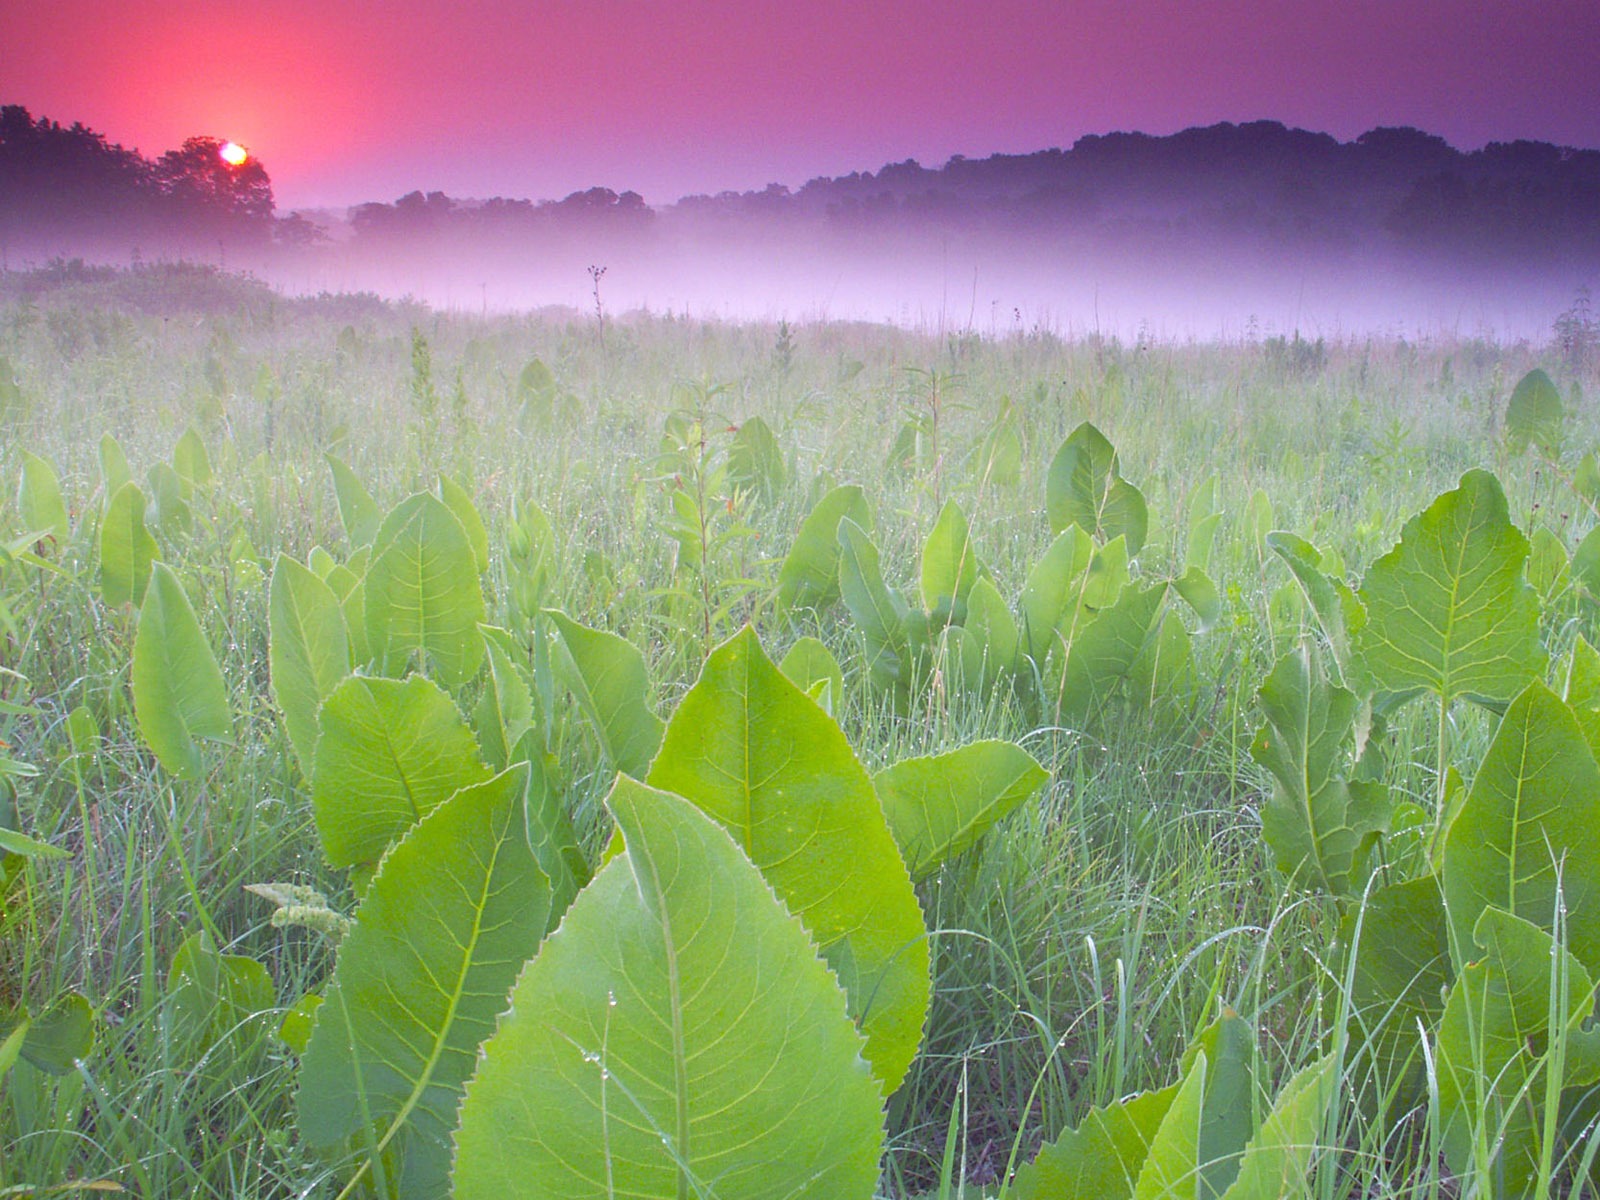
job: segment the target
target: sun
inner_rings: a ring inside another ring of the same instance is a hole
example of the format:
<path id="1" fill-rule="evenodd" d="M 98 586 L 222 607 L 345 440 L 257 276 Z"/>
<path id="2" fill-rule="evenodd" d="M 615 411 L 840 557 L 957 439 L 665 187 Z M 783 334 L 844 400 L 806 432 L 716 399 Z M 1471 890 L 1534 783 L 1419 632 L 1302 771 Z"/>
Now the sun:
<path id="1" fill-rule="evenodd" d="M 241 145 L 233 141 L 226 141 L 217 152 L 224 163 L 231 167 L 240 167 L 249 159 L 248 151 Z"/>

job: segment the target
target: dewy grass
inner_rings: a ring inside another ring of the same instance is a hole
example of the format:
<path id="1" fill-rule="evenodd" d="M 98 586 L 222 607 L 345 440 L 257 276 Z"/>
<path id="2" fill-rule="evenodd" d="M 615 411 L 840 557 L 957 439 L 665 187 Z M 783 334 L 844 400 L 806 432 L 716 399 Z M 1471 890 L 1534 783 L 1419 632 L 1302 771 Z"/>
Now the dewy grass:
<path id="1" fill-rule="evenodd" d="M 334 1197 L 347 1177 L 303 1145 L 292 1120 L 297 1056 L 274 1035 L 282 1011 L 328 983 L 334 949 L 320 933 L 278 928 L 245 883 L 301 881 L 353 912 L 357 897 L 317 850 L 309 793 L 270 700 L 265 575 L 279 551 L 304 562 L 317 546 L 343 561 L 350 551 L 322 455 L 343 458 L 383 508 L 436 485 L 434 462 L 471 493 L 495 541 L 514 502 L 537 501 L 555 530 L 556 565 L 544 604 L 628 638 L 645 656 L 654 712 L 669 716 L 696 679 L 708 645 L 752 619 L 775 661 L 800 634 L 818 635 L 846 669 L 839 721 L 869 769 L 990 736 L 1018 741 L 1052 773 L 1044 791 L 918 887 L 933 960 L 933 1001 L 920 1056 L 890 1104 L 884 1194 L 980 1195 L 1091 1109 L 1178 1079 L 1183 1048 L 1227 1006 L 1254 1022 L 1263 1089 L 1273 1088 L 1345 1036 L 1349 978 L 1330 951 L 1341 915 L 1329 901 L 1285 886 L 1258 834 L 1268 779 L 1249 755 L 1261 679 L 1312 624 L 1289 574 L 1249 525 L 1252 514 L 1309 538 L 1356 581 L 1418 511 L 1471 467 L 1496 469 L 1517 525 L 1551 529 L 1570 554 L 1596 519 L 1572 489 L 1578 455 L 1549 466 L 1504 451 L 1497 426 L 1511 383 L 1542 358 L 1537 348 L 1470 339 L 1330 341 L 1310 372 L 1289 372 L 1264 344 L 1140 346 L 1039 336 L 951 339 L 874 326 L 790 324 L 781 374 L 771 352 L 778 330 L 608 313 L 604 348 L 584 314 L 476 318 L 355 299 L 285 300 L 239 283 L 235 302 L 169 319 L 172 298 L 69 283 L 19 299 L 16 277 L 0 277 L 0 339 L 27 403 L 0 441 L 0 542 L 24 535 L 15 493 L 24 449 L 55 464 L 76 533 L 35 566 L 6 572 L 0 668 L 0 699 L 31 704 L 0 752 L 41 769 L 18 787 L 21 830 L 72 852 L 68 863 L 27 862 L 0 916 L 0 1006 L 40 1013 L 74 990 L 96 1006 L 96 1049 L 66 1076 L 19 1065 L 0 1082 L 0 1187 L 109 1179 L 143 1196 Z M 1011 690 L 964 695 L 941 676 L 899 706 L 869 684 L 847 614 L 781 615 L 747 578 L 771 579 L 804 515 L 831 483 L 860 483 L 871 501 L 886 583 L 915 595 L 920 549 L 946 498 L 960 503 L 994 587 L 1010 601 L 1050 540 L 1042 506 L 1052 453 L 1083 419 L 1103 429 L 1151 510 L 1143 576 L 1177 573 L 1190 497 L 1213 474 L 1220 521 L 1208 570 L 1224 597 L 1218 628 L 1193 638 L 1193 694 L 1169 711 L 1118 710 L 1113 720 L 1043 721 Z M 141 489 L 191 426 L 208 449 L 215 478 L 190 489 L 187 525 L 157 530 L 227 681 L 236 738 L 195 781 L 172 781 L 138 738 L 128 682 L 135 614 L 98 601 L 99 436 L 116 437 Z M 1313 1182 L 1318 1196 L 1449 1197 L 1464 1185 L 1445 1167 L 1435 1048 L 1420 1039 L 1421 1097 L 1382 1086 L 1373 1109 L 1344 1108 Z M 770 502 L 695 492 L 705 572 L 674 577 L 672 483 L 654 467 L 687 382 L 700 380 L 729 426 L 760 415 L 785 454 L 788 482 Z M 249 956 L 270 970 L 275 1008 L 229 1020 L 207 1048 L 185 1041 L 167 977 L 180 944 L 204 928 L 220 954 Z M 611 773 L 586 729 L 540 708 L 555 732 L 547 758 L 591 864 L 608 841 Z M 1395 716 L 1382 782 L 1427 810 L 1440 790 L 1438 708 L 1412 705 Z M 1474 771 L 1497 726 L 1495 716 L 1461 702 L 1449 710 L 1445 765 Z M 1595 1163 L 1597 1139 L 1545 1137 L 1540 1187 L 1574 1193 Z M 1594 618 L 1575 588 L 1544 606 L 1550 653 L 1563 657 Z M 994 424 L 1011 419 L 1022 449 L 1016 481 L 992 478 L 979 454 Z M 486 587 L 487 621 L 526 635 L 497 545 Z M 417 442 L 414 348 L 422 344 L 441 396 L 426 415 L 437 436 Z M 536 357 L 555 381 L 547 403 L 529 406 L 517 382 Z M 1568 414 L 1567 445 L 1587 449 L 1600 432 L 1587 409 Z M 932 419 L 908 460 L 890 462 L 907 416 Z M 738 523 L 751 535 L 713 546 L 711 531 Z M 486 687 L 476 679 L 459 696 L 469 715 Z M 1553 1100 L 1528 1094 L 1549 1131 Z M 1343 1071 L 1354 1078 L 1362 1052 L 1346 1047 Z M 1473 1135 L 1493 1143 L 1487 1111 Z"/>

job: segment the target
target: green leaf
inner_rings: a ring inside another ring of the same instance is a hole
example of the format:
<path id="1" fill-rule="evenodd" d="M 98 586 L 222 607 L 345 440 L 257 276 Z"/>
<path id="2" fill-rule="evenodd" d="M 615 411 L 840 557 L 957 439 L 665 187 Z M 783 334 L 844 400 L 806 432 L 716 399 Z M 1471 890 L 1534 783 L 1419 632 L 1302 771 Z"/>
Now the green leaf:
<path id="1" fill-rule="evenodd" d="M 850 615 L 863 634 L 871 679 L 881 688 L 904 695 L 910 687 L 913 671 L 910 640 L 906 629 L 910 610 L 899 593 L 885 585 L 879 567 L 878 551 L 864 530 L 846 516 L 838 524 L 840 590 Z"/>
<path id="2" fill-rule="evenodd" d="M 204 442 L 194 428 L 189 426 L 179 440 L 174 451 L 173 464 L 178 475 L 192 487 L 205 487 L 212 483 L 214 478 L 210 461 Z"/>
<path id="3" fill-rule="evenodd" d="M 1532 533 L 1530 557 L 1528 564 L 1528 578 L 1543 602 L 1547 604 L 1567 586 L 1571 577 L 1569 557 L 1561 539 L 1548 528 L 1541 526 Z"/>
<path id="4" fill-rule="evenodd" d="M 158 462 L 148 472 L 147 479 L 150 489 L 150 499 L 145 515 L 145 521 L 169 539 L 187 535 L 192 527 L 193 520 L 188 498 L 191 492 L 190 485 L 166 462 Z"/>
<path id="5" fill-rule="evenodd" d="M 1106 702 L 1133 667 L 1147 639 L 1155 630 L 1168 585 L 1163 581 L 1144 589 L 1128 588 L 1111 608 L 1105 609 L 1092 618 L 1065 647 L 1065 656 L 1054 706 L 1056 719 L 1085 717 Z"/>
<path id="6" fill-rule="evenodd" d="M 1214 628 L 1222 614 L 1222 602 L 1216 584 L 1203 569 L 1191 565 L 1183 575 L 1173 580 L 1173 587 L 1200 619 L 1197 632 L 1204 633 Z"/>
<path id="7" fill-rule="evenodd" d="M 223 677 L 179 579 L 162 563 L 152 565 L 150 584 L 139 614 L 132 660 L 132 692 L 140 733 L 165 768 L 182 779 L 198 778 L 202 769 L 198 740 L 232 742 L 233 726 Z"/>
<path id="8" fill-rule="evenodd" d="M 1600 524 L 1590 529 L 1580 542 L 1572 557 L 1570 567 L 1571 576 L 1586 590 L 1591 598 L 1600 598 Z"/>
<path id="9" fill-rule="evenodd" d="M 285 727 L 303 773 L 310 778 L 318 736 L 317 712 L 325 699 L 350 672 L 352 665 L 348 635 L 339 601 L 329 586 L 307 568 L 281 553 L 274 566 L 269 589 L 269 665 L 273 696 L 284 715 Z"/>
<path id="10" fill-rule="evenodd" d="M 995 687 L 1001 677 L 1015 671 L 1020 645 L 1020 636 L 1010 608 L 993 583 L 988 578 L 980 578 L 974 585 L 967 598 L 967 608 L 964 631 L 973 641 L 982 669 L 982 688 L 986 691 Z"/>
<path id="11" fill-rule="evenodd" d="M 1148 524 L 1147 506 L 1139 490 L 1120 476 L 1117 451 L 1098 429 L 1086 422 L 1078 426 L 1060 446 L 1048 470 L 1046 507 L 1052 531 L 1058 533 L 1074 523 L 1102 543 L 1118 536 L 1125 537 L 1130 557 L 1135 557 L 1145 541 Z"/>
<path id="12" fill-rule="evenodd" d="M 159 557 L 159 549 L 145 522 L 146 498 L 135 483 L 124 483 L 111 500 L 100 530 L 101 595 L 104 603 L 113 608 L 128 604 L 142 604 L 152 565 Z"/>
<path id="13" fill-rule="evenodd" d="M 414 654 L 420 654 L 447 687 L 455 691 L 476 672 L 485 654 L 478 626 L 485 614 L 475 552 L 459 520 L 445 504 L 430 494 L 419 493 L 402 502 L 385 519 L 374 544 L 374 555 L 364 580 L 364 617 L 368 649 L 384 674 L 399 674 Z"/>
<path id="14" fill-rule="evenodd" d="M 542 760 L 531 758 L 527 760 L 528 780 L 524 804 L 526 810 L 527 838 L 541 869 L 549 879 L 551 892 L 550 925 L 554 927 L 580 891 L 591 879 L 590 868 L 578 844 L 567 810 L 562 791 L 552 780 Z"/>
<path id="15" fill-rule="evenodd" d="M 842 701 L 843 691 L 843 678 L 842 669 L 833 655 L 819 639 L 810 636 L 798 639 L 786 654 L 779 667 L 783 674 L 808 695 L 819 699 L 820 706 L 833 717 Z M 827 689 L 825 693 L 816 692 L 819 685 Z"/>
<path id="16" fill-rule="evenodd" d="M 554 656 L 555 669 L 593 725 L 608 759 L 615 768 L 638 779 L 643 777 L 660 744 L 665 723 L 648 707 L 649 675 L 642 653 L 630 643 L 615 634 L 582 626 L 556 610 L 546 610 L 560 636 L 560 648 Z"/>
<path id="17" fill-rule="evenodd" d="M 1283 1087 L 1265 1121 L 1246 1147 L 1235 1180 L 1223 1195 L 1223 1200 L 1278 1200 L 1301 1193 L 1309 1194 L 1309 1167 L 1323 1135 L 1328 1109 L 1335 1100 L 1339 1081 L 1336 1057 L 1330 1053 L 1301 1070 Z"/>
<path id="18" fill-rule="evenodd" d="M 1282 531 L 1275 531 L 1266 535 L 1266 545 L 1281 558 L 1291 570 L 1332 649 L 1342 675 L 1349 676 L 1352 664 L 1351 646 L 1353 637 L 1365 623 L 1365 611 L 1356 595 L 1343 580 L 1330 577 L 1321 568 L 1323 556 L 1315 546 L 1294 534 Z"/>
<path id="19" fill-rule="evenodd" d="M 1022 652 L 1042 667 L 1057 641 L 1058 631 L 1072 628 L 1081 605 L 1086 573 L 1093 561 L 1095 549 L 1091 536 L 1073 524 L 1059 534 L 1031 569 L 1019 598 L 1022 619 L 1019 631 Z"/>
<path id="20" fill-rule="evenodd" d="M 975 844 L 989 828 L 1018 807 L 1047 782 L 1049 775 L 1030 754 L 1008 741 L 980 741 L 940 755 L 904 759 L 877 773 L 872 781 L 885 817 L 914 880 L 927 877 L 943 862 Z"/>
<path id="21" fill-rule="evenodd" d="M 344 941 L 302 1063 L 296 1100 L 298 1125 L 307 1144 L 327 1151 L 348 1143 L 361 1157 L 361 1171 L 385 1174 L 387 1189 L 415 1200 L 446 1200 L 452 1151 L 451 1139 L 465 1083 L 476 1067 L 478 1048 L 490 1034 L 521 965 L 535 954 L 550 921 L 551 889 L 528 844 L 523 806 L 529 767 L 522 763 L 486 782 L 461 789 L 412 828 L 385 858 Z"/>
<path id="22" fill-rule="evenodd" d="M 931 614 L 963 614 L 954 618 L 958 624 L 963 620 L 968 595 L 980 576 L 981 568 L 970 536 L 966 517 L 954 499 L 945 503 L 922 549 L 920 585 L 923 606 Z"/>
<path id="23" fill-rule="evenodd" d="M 1176 613 L 1169 609 L 1158 615 L 1155 633 L 1147 638 L 1128 670 L 1127 687 L 1131 699 L 1142 708 L 1153 711 L 1172 706 L 1180 707 L 1194 695 L 1196 682 L 1191 637 Z"/>
<path id="24" fill-rule="evenodd" d="M 343 462 L 332 454 L 327 453 L 324 457 L 332 475 L 342 523 L 352 547 L 369 545 L 374 541 L 383 522 L 383 513 L 354 472 Z"/>
<path id="25" fill-rule="evenodd" d="M 25 450 L 21 452 L 22 467 L 16 499 L 24 531 L 31 534 L 49 534 L 59 543 L 65 543 L 70 535 L 70 521 L 57 474 L 49 462 Z"/>
<path id="26" fill-rule="evenodd" d="M 778 579 L 777 604 L 782 611 L 791 612 L 803 609 L 824 609 L 840 598 L 839 568 L 841 545 L 838 532 L 841 521 L 848 518 L 864 530 L 871 526 L 870 510 L 860 487 L 849 485 L 834 488 L 822 497 L 801 524 L 793 545 L 780 568 Z"/>
<path id="27" fill-rule="evenodd" d="M 551 414 L 557 391 L 557 381 L 547 365 L 541 359 L 533 358 L 525 365 L 518 378 L 517 397 L 521 405 L 520 419 L 524 422 L 538 418 L 547 419 Z"/>
<path id="28" fill-rule="evenodd" d="M 599 873 L 515 985 L 509 1010 L 488 1042 L 462 1108 L 453 1183 L 455 1200 L 599 1200 L 622 1196 L 668 1200 L 714 1195 L 721 1200 L 866 1200 L 874 1194 L 883 1140 L 882 1094 L 861 1058 L 862 1041 L 848 1018 L 838 986 L 808 936 L 725 832 L 683 800 L 619 777 L 609 802 L 626 845 Z"/>
<path id="29" fill-rule="evenodd" d="M 1076 1129 L 1066 1131 L 1056 1141 L 1042 1148 L 1035 1160 L 1018 1171 L 1015 1182 L 1015 1200 L 1121 1200 L 1130 1197 L 1155 1135 L 1180 1089 L 1180 1083 L 1161 1090 L 1140 1094 L 1104 1108 L 1092 1109 Z"/>
<path id="30" fill-rule="evenodd" d="M 510 633 L 484 624 L 479 628 L 484 638 L 489 663 L 489 684 L 484 690 L 474 713 L 474 728 L 486 760 L 496 770 L 503 770 L 513 762 L 513 754 L 519 741 L 534 726 L 535 714 L 532 693 L 523 668 L 514 658 L 515 648 Z"/>
<path id="31" fill-rule="evenodd" d="M 27 836 L 15 830 L 0 826 L 0 860 L 6 855 L 16 855 L 20 857 L 57 860 L 71 858 L 70 852 L 63 849 Z M 0 772 L 0 778 L 4 778 L 4 772 Z M 0 763 L 11 761 L 0 759 Z"/>
<path id="32" fill-rule="evenodd" d="M 472 547 L 478 572 L 481 576 L 489 570 L 490 562 L 488 533 L 481 516 L 467 490 L 447 475 L 440 473 L 438 480 L 439 497 L 459 521 Z"/>
<path id="33" fill-rule="evenodd" d="M 772 430 L 763 419 L 758 416 L 749 418 L 739 428 L 728 449 L 727 466 L 729 480 L 742 491 L 759 496 L 764 503 L 772 503 L 783 489 L 787 474 L 783 453 Z"/>
<path id="34" fill-rule="evenodd" d="M 1208 1062 L 1204 1051 L 1194 1055 L 1185 1076 L 1154 1135 L 1134 1185 L 1132 1200 L 1196 1200 L 1200 1195 L 1199 1155 Z"/>
<path id="35" fill-rule="evenodd" d="M 1600 1080 L 1600 1031 L 1582 1029 L 1593 1013 L 1595 984 L 1583 965 L 1542 928 L 1496 908 L 1483 909 L 1475 930 L 1475 941 L 1488 952 L 1465 968 L 1446 1002 L 1437 1038 L 1439 1107 L 1446 1160 L 1455 1174 L 1479 1179 L 1483 1189 L 1508 1199 L 1536 1195 L 1552 1035 L 1565 1041 L 1558 1088 L 1577 1087 Z M 1482 1163 L 1475 1148 L 1479 1129 L 1492 1143 L 1493 1162 Z M 1550 1021 L 1553 1012 L 1561 1023 L 1552 1031 Z M 1576 920 L 1567 931 L 1577 932 Z"/>
<path id="36" fill-rule="evenodd" d="M 1363 1048 L 1367 1061 L 1359 1068 L 1381 1087 L 1395 1087 L 1405 1104 L 1423 1096 L 1426 1079 L 1418 1028 L 1434 1029 L 1443 1010 L 1443 996 L 1452 977 L 1448 924 L 1437 877 L 1426 875 L 1416 879 L 1371 890 L 1363 907 L 1352 906 L 1342 918 L 1338 940 L 1347 961 L 1339 965 L 1341 979 L 1353 946 L 1355 955 L 1349 999 L 1352 1046 Z"/>
<path id="37" fill-rule="evenodd" d="M 32 1022 L 24 1016 L 14 1027 L 0 1036 L 0 1085 L 4 1082 L 7 1075 L 20 1058 L 22 1047 Z"/>
<path id="38" fill-rule="evenodd" d="M 95 1012 L 89 1001 L 78 992 L 67 992 L 41 1014 L 29 1020 L 24 1012 L 14 1028 L 7 1028 L 5 1021 L 0 1021 L 0 1078 L 19 1057 L 35 1068 L 55 1077 L 71 1074 L 77 1061 L 88 1058 L 95 1043 Z M 21 1034 L 14 1048 L 10 1045 L 12 1037 Z M 9 1063 L 5 1060 L 8 1053 L 14 1056 Z"/>
<path id="39" fill-rule="evenodd" d="M 1538 599 L 1522 575 L 1529 544 L 1509 520 L 1505 497 L 1496 478 L 1485 471 L 1466 472 L 1456 490 L 1443 494 L 1404 527 L 1399 544 L 1370 567 L 1360 591 L 1368 619 L 1357 640 L 1367 667 L 1379 687 L 1399 691 L 1418 686 L 1431 690 L 1447 703 L 1463 696 L 1507 700 L 1540 673 L 1545 659 L 1538 638 Z"/>
<path id="40" fill-rule="evenodd" d="M 1226 1007 L 1220 1017 L 1204 1030 L 1187 1046 L 1183 1059 L 1183 1071 L 1189 1072 L 1198 1056 L 1204 1056 L 1207 1065 L 1194 1163 L 1199 1177 L 1196 1193 L 1201 1200 L 1209 1200 L 1220 1195 L 1236 1178 L 1240 1156 L 1252 1132 L 1256 1085 L 1254 1072 L 1255 1034 L 1251 1026 L 1232 1009 Z"/>
<path id="41" fill-rule="evenodd" d="M 459 789 L 486 781 L 490 773 L 480 760 L 477 745 L 450 696 L 426 678 L 414 676 L 404 681 L 355 677 L 345 680 L 325 699 L 318 717 L 319 733 L 312 777 L 313 816 L 326 858 L 335 868 L 375 863 L 393 841 Z"/>
<path id="42" fill-rule="evenodd" d="M 323 997 L 315 993 L 306 993 L 293 1005 L 286 1009 L 278 1030 L 278 1037 L 297 1055 L 304 1055 L 314 1031 L 318 1011 L 323 1003 Z"/>
<path id="43" fill-rule="evenodd" d="M 241 1050 L 249 1045 L 253 1031 L 251 1019 L 276 1007 L 275 987 L 265 965 L 247 956 L 220 953 L 209 933 L 203 932 L 190 936 L 175 952 L 169 970 L 167 986 L 174 1035 L 203 1052 L 224 1041 Z"/>
<path id="44" fill-rule="evenodd" d="M 1505 429 L 1507 446 L 1513 454 L 1523 454 L 1531 444 L 1544 458 L 1559 459 L 1564 432 L 1565 413 L 1560 393 L 1546 372 L 1536 368 L 1525 374 L 1515 387 L 1507 407 Z"/>
<path id="45" fill-rule="evenodd" d="M 1377 834 L 1387 828 L 1390 808 L 1386 792 L 1377 784 L 1349 783 L 1346 772 L 1358 702 L 1353 692 L 1328 682 L 1309 643 L 1282 656 L 1258 693 L 1266 721 L 1251 746 L 1252 757 L 1275 776 L 1272 794 L 1262 813 L 1262 835 L 1274 853 L 1277 868 L 1293 880 L 1339 897 L 1358 893 L 1364 882 L 1362 867 Z"/>
<path id="46" fill-rule="evenodd" d="M 132 472 L 127 459 L 120 445 L 111 434 L 105 433 L 100 440 L 98 455 L 101 474 L 103 502 L 108 503 L 124 485 L 132 481 Z"/>
<path id="47" fill-rule="evenodd" d="M 1513 701 L 1488 748 L 1463 805 L 1446 832 L 1442 870 L 1443 890 L 1456 945 L 1466 951 L 1482 912 L 1492 906 L 1547 930 L 1553 923 L 1559 866 L 1571 950 L 1583 964 L 1600 969 L 1600 822 L 1595 819 L 1595 798 L 1600 795 L 1600 770 L 1570 709 L 1541 683 L 1535 682 Z"/>
<path id="48" fill-rule="evenodd" d="M 769 662 L 749 627 L 712 652 L 695 684 L 672 717 L 648 782 L 686 797 L 727 829 L 788 907 L 810 931 L 850 997 L 850 1011 L 867 1038 L 866 1055 L 889 1095 L 903 1079 L 919 1044 L 929 1001 L 929 956 L 920 908 L 870 779 L 837 725 Z"/>

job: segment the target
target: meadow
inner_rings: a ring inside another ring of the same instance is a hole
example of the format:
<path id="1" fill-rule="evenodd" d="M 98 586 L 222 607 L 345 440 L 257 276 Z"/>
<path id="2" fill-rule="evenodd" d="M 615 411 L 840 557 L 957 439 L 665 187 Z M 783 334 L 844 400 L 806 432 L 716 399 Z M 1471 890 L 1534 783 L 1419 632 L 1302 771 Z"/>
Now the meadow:
<path id="1" fill-rule="evenodd" d="M 121 1189 L 145 1197 L 560 1196 L 1460 1197 L 1594 1195 L 1600 1044 L 1591 1026 L 1600 961 L 1600 548 L 1593 326 L 1559 347 L 1454 334 L 1180 344 L 833 323 L 723 323 L 643 315 L 446 313 L 360 295 L 294 299 L 201 267 L 54 268 L 0 276 L 0 1197 Z"/>

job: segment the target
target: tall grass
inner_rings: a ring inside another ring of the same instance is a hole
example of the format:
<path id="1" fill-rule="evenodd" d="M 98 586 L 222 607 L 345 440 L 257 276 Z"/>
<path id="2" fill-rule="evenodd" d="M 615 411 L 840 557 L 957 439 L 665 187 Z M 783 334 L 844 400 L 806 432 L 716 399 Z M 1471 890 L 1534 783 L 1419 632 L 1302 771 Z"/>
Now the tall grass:
<path id="1" fill-rule="evenodd" d="M 988 340 L 851 324 L 737 325 L 632 315 L 607 318 L 604 341 L 582 313 L 470 318 L 350 296 L 294 301 L 208 271 L 0 275 L 0 351 L 20 383 L 22 404 L 0 418 L 0 531 L 22 533 L 11 490 L 24 447 L 55 462 L 82 530 L 99 500 L 98 438 L 114 434 L 140 476 L 192 425 L 207 441 L 220 482 L 196 499 L 193 530 L 168 546 L 204 584 L 193 596 L 232 687 L 239 740 L 197 787 L 173 783 L 140 743 L 128 699 L 129 614 L 99 604 L 87 540 L 57 548 L 58 572 L 11 576 L 0 643 L 0 697 L 30 710 L 8 727 L 9 754 L 41 769 L 19 792 L 22 828 L 72 855 L 26 866 L 0 917 L 0 1003 L 40 1010 L 75 988 L 98 1009 L 98 1047 L 75 1073 L 56 1079 L 22 1066 L 0 1087 L 0 1187 L 108 1178 L 143 1196 L 331 1196 L 328 1171 L 301 1150 L 292 1125 L 293 1054 L 259 1021 L 197 1054 L 174 1022 L 167 970 L 183 938 L 205 929 L 221 949 L 265 962 L 285 1008 L 326 980 L 331 948 L 319 934 L 274 928 L 246 883 L 299 880 L 353 903 L 316 851 L 307 793 L 267 696 L 264 563 L 344 543 L 323 453 L 345 458 L 385 505 L 447 471 L 473 491 L 493 533 L 516 497 L 542 505 L 561 543 L 554 604 L 627 637 L 646 652 L 665 712 L 694 680 L 705 646 L 675 599 L 665 485 L 651 469 L 683 385 L 717 385 L 707 422 L 765 418 L 789 455 L 789 485 L 775 501 L 743 510 L 756 535 L 732 570 L 770 577 L 824 477 L 863 485 L 875 508 L 886 576 L 906 583 L 943 497 L 958 497 L 1003 594 L 1014 595 L 1045 544 L 1044 471 L 1059 440 L 1084 418 L 1106 431 L 1154 512 L 1147 572 L 1177 565 L 1187 496 L 1213 474 L 1224 519 L 1211 569 L 1227 597 L 1223 626 L 1196 641 L 1198 691 L 1191 701 L 1076 728 L 1036 728 L 1007 696 L 972 702 L 930 691 L 899 716 L 850 668 L 839 715 L 869 767 L 991 735 L 1019 739 L 1053 774 L 1045 795 L 920 889 L 934 947 L 935 999 L 922 1058 L 890 1105 L 889 1194 L 978 1194 L 1092 1106 L 1172 1080 L 1185 1043 L 1226 1005 L 1257 1023 L 1264 1077 L 1283 1077 L 1318 1054 L 1342 1023 L 1330 908 L 1283 887 L 1260 842 L 1256 812 L 1266 785 L 1247 753 L 1259 680 L 1304 627 L 1301 601 L 1248 522 L 1257 493 L 1271 502 L 1270 527 L 1294 529 L 1341 557 L 1352 577 L 1394 541 L 1402 521 L 1472 465 L 1499 469 L 1518 522 L 1546 524 L 1571 548 L 1595 518 L 1573 506 L 1554 471 L 1504 456 L 1497 432 L 1510 382 L 1544 358 L 1541 348 L 1472 338 L 1332 340 L 1312 362 L 1260 342 L 1165 345 L 1029 334 Z M 1378 1105 L 1348 1118 L 1322 1196 L 1447 1196 L 1433 1114 Z M 752 618 L 772 651 L 814 632 L 853 668 L 855 633 L 840 614 L 791 626 L 755 590 L 733 606 L 721 632 Z M 1021 414 L 1022 478 L 1010 487 L 983 481 L 966 462 L 1009 399 Z M 604 775 L 579 739 L 563 748 L 579 827 L 598 851 Z M 1427 797 L 1436 730 L 1424 716 L 1398 725 L 1394 787 Z M 927 411 L 938 379 L 938 460 L 885 468 L 903 422 Z M 528 406 L 517 379 L 534 356 L 549 364 L 560 390 L 551 406 Z M 1451 755 L 1476 762 L 1489 730 L 1471 717 L 1453 733 Z M 503 575 L 491 575 L 490 620 L 515 621 Z M 418 344 L 442 403 L 419 405 Z M 1594 415 L 1578 411 L 1569 441 L 1595 444 Z"/>

